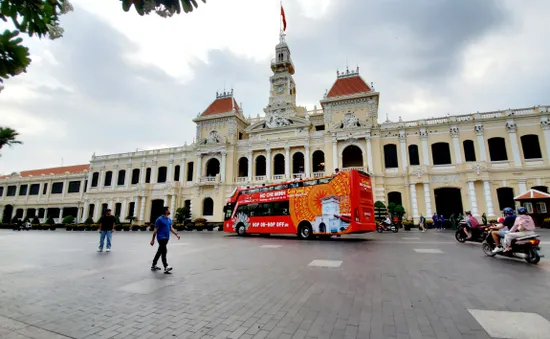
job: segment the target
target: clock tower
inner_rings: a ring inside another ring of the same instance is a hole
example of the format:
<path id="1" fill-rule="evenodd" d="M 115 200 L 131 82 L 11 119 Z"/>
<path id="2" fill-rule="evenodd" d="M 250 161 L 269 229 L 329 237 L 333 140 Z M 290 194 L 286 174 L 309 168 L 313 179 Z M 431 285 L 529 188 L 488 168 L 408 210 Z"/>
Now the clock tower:
<path id="1" fill-rule="evenodd" d="M 271 121 L 276 120 L 281 122 L 280 118 L 286 119 L 296 115 L 296 85 L 292 75 L 296 72 L 291 58 L 290 50 L 285 40 L 285 35 L 282 31 L 280 35 L 280 40 L 275 49 L 275 57 L 271 63 L 271 67 L 273 74 L 270 78 L 270 90 L 269 105 L 263 110 L 266 114 L 266 120 Z"/>

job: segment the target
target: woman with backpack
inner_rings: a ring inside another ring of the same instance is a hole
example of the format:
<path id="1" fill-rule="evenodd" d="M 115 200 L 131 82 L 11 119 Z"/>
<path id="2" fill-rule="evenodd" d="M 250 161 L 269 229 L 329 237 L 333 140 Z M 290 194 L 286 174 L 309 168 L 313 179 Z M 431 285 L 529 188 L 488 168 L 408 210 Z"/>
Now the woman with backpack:
<path id="1" fill-rule="evenodd" d="M 474 217 L 472 216 L 471 211 L 465 211 L 465 217 L 463 221 L 466 225 L 467 227 L 464 228 L 464 231 L 467 235 L 467 239 L 471 239 L 472 237 L 472 233 L 470 229 L 476 228 L 480 225 L 479 224 L 478 220 Z"/>

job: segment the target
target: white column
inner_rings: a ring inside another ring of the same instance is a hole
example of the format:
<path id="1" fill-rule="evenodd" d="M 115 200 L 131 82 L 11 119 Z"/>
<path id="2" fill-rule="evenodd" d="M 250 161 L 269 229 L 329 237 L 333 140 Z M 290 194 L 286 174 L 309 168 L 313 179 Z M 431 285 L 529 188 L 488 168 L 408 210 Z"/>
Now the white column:
<path id="1" fill-rule="evenodd" d="M 411 183 L 409 186 L 411 202 L 412 210 L 413 222 L 419 218 L 418 208 L 417 201 L 416 189 L 416 185 L 415 183 Z"/>
<path id="2" fill-rule="evenodd" d="M 271 180 L 271 148 L 267 147 L 269 148 L 266 148 L 267 154 L 266 161 L 267 159 L 266 170 L 266 180 L 269 181 Z"/>
<path id="3" fill-rule="evenodd" d="M 484 133 L 484 129 L 483 125 L 476 125 L 474 129 L 475 129 L 476 134 L 477 138 L 477 142 L 479 150 L 479 161 L 484 162 L 486 162 L 488 158 L 487 159 L 487 154 L 485 144 Z"/>
<path id="4" fill-rule="evenodd" d="M 184 157 L 183 156 L 181 160 L 180 179 L 180 183 L 182 183 L 182 184 L 186 182 L 186 177 L 187 173 L 186 170 L 186 158 Z"/>
<path id="5" fill-rule="evenodd" d="M 110 209 L 114 212 L 113 200 L 110 200 L 106 203 L 108 204 L 107 208 Z"/>
<path id="6" fill-rule="evenodd" d="M 67 183 L 68 183 L 66 178 L 63 182 L 62 196 L 62 200 L 65 197 L 66 193 L 68 190 Z M 28 194 L 28 193 L 30 186 L 27 189 L 27 196 Z"/>
<path id="7" fill-rule="evenodd" d="M 85 221 L 86 220 L 88 216 L 89 206 L 89 201 L 86 199 L 84 202 L 83 214 L 81 220 L 81 221 Z"/>
<path id="8" fill-rule="evenodd" d="M 309 145 L 306 145 L 305 148 L 305 176 L 306 178 L 310 178 L 311 177 L 311 173 L 310 162 L 311 164 L 310 157 L 310 149 Z"/>
<path id="9" fill-rule="evenodd" d="M 0 206 L 0 220 L 3 220 L 3 213 L 4 207 L 2 206 Z M 37 208 L 36 215 L 38 215 L 38 210 Z"/>
<path id="10" fill-rule="evenodd" d="M 516 124 L 512 120 L 507 122 L 507 127 L 509 135 L 509 139 L 511 144 L 513 160 L 514 160 L 514 164 L 517 168 L 522 166 L 522 161 L 521 161 L 519 145 L 516 130 Z"/>
<path id="11" fill-rule="evenodd" d="M 111 184 L 111 188 L 114 189 L 118 186 L 118 180 L 119 172 L 118 165 L 115 165 L 113 171 L 112 179 Z"/>
<path id="12" fill-rule="evenodd" d="M 151 178 L 150 183 L 152 184 L 156 184 L 157 182 L 157 161 L 155 160 L 152 161 L 151 174 Z"/>
<path id="13" fill-rule="evenodd" d="M 142 160 L 140 172 L 140 178 L 139 183 L 141 184 L 145 184 L 146 174 L 146 164 L 145 160 Z"/>
<path id="14" fill-rule="evenodd" d="M 121 212 L 121 219 L 124 221 L 126 221 L 127 213 L 127 207 L 128 203 L 127 198 L 125 198 L 122 203 Z"/>
<path id="15" fill-rule="evenodd" d="M 142 195 L 141 200 L 140 215 L 139 220 L 143 222 L 144 220 L 145 211 L 146 197 Z"/>
<path id="16" fill-rule="evenodd" d="M 88 174 L 88 179 L 86 191 L 89 192 L 90 192 L 92 179 L 93 177 L 93 172 L 94 172 L 91 166 L 90 166 Z M 39 197 L 42 193 L 42 187 L 40 187 Z"/>
<path id="17" fill-rule="evenodd" d="M 483 180 L 484 190 L 484 197 L 486 202 L 487 212 L 487 217 L 490 218 L 495 217 L 493 204 L 492 199 L 490 183 L 489 181 L 485 180 L 484 182 Z"/>
<path id="18" fill-rule="evenodd" d="M 334 137 L 333 136 L 332 143 L 333 162 L 333 173 L 336 168 L 339 168 L 338 155 L 337 139 Z"/>
<path id="19" fill-rule="evenodd" d="M 374 173 L 373 161 L 372 150 L 371 138 L 370 131 L 369 131 L 366 137 L 367 156 L 368 166 L 368 172 L 370 173 Z"/>
<path id="20" fill-rule="evenodd" d="M 131 165 L 132 164 L 128 164 L 127 169 L 126 167 L 125 182 L 125 186 L 126 190 L 128 190 L 132 179 L 133 169 Z"/>
<path id="21" fill-rule="evenodd" d="M 61 223 L 63 219 L 63 217 L 64 207 L 61 207 L 60 210 L 59 218 L 58 222 Z"/>
<path id="22" fill-rule="evenodd" d="M 79 188 L 80 195 L 80 199 L 81 201 L 84 195 L 85 187 L 86 183 L 85 180 L 86 180 L 84 177 L 82 180 L 81 178 L 80 190 Z"/>
<path id="23" fill-rule="evenodd" d="M 248 182 L 252 182 L 253 174 L 253 155 L 252 151 L 249 151 L 247 156 L 248 158 Z"/>
<path id="24" fill-rule="evenodd" d="M 430 216 L 434 213 L 432 213 L 431 202 L 431 196 L 430 187 L 429 183 L 423 183 L 425 200 L 426 210 L 426 216 Z"/>
<path id="25" fill-rule="evenodd" d="M 173 220 L 175 217 L 175 207 L 176 197 L 177 196 L 173 195 L 171 197 L 170 209 Z"/>
<path id="26" fill-rule="evenodd" d="M 44 208 L 45 212 L 44 210 L 44 217 L 42 223 L 45 223 L 47 221 L 48 215 L 48 208 L 46 205 Z"/>
<path id="27" fill-rule="evenodd" d="M 138 202 L 139 197 L 135 196 L 137 197 L 134 197 L 134 204 L 133 217 L 137 218 L 137 212 L 139 207 Z"/>
<path id="28" fill-rule="evenodd" d="M 174 161 L 172 155 L 169 161 L 169 165 L 167 171 L 167 175 L 166 182 L 173 182 L 173 163 Z"/>
<path id="29" fill-rule="evenodd" d="M 426 130 L 425 129 L 420 131 L 421 144 L 422 148 L 423 158 L 423 165 L 426 166 L 430 166 L 430 156 L 428 144 L 428 135 Z"/>
<path id="30" fill-rule="evenodd" d="M 462 159 L 462 155 L 458 131 L 458 127 L 454 126 L 452 127 L 451 128 L 451 132 L 455 157 L 455 164 L 460 164 L 463 162 Z"/>
<path id="31" fill-rule="evenodd" d="M 468 187 L 470 203 L 470 208 L 471 212 L 474 217 L 480 217 L 479 213 L 476 196 L 475 186 L 475 182 L 473 181 L 468 181 Z"/>
<path id="32" fill-rule="evenodd" d="M 519 193 L 518 195 L 527 192 L 527 190 L 526 179 L 518 179 Z"/>
<path id="33" fill-rule="evenodd" d="M 401 154 L 401 167 L 404 173 L 405 171 L 406 173 L 408 163 L 407 158 L 406 136 L 404 131 L 400 131 L 400 137 L 399 135 Z"/>
<path id="34" fill-rule="evenodd" d="M 285 146 L 285 176 L 287 180 L 291 178 L 290 167 L 290 161 L 291 163 L 290 154 L 290 148 L 289 146 Z"/>
<path id="35" fill-rule="evenodd" d="M 100 171 L 98 187 L 99 190 L 103 189 L 104 185 L 104 174 L 105 172 L 104 167 L 100 169 Z"/>
<path id="36" fill-rule="evenodd" d="M 547 117 L 543 117 L 541 120 L 541 126 L 543 130 L 543 135 L 544 135 L 547 157 L 546 156 L 547 162 L 550 162 L 550 122 Z"/>
<path id="37" fill-rule="evenodd" d="M 169 196 L 167 195 L 165 195 L 163 199 L 163 207 L 169 206 L 168 205 L 168 200 Z"/>
<path id="38" fill-rule="evenodd" d="M 222 151 L 222 159 L 220 172 L 221 178 L 221 182 L 224 183 L 225 183 L 226 179 L 226 163 L 227 153 L 226 151 Z"/>
<path id="39" fill-rule="evenodd" d="M 198 153 L 197 156 L 197 165 L 196 178 L 196 182 L 199 183 L 202 175 L 202 153 Z"/>

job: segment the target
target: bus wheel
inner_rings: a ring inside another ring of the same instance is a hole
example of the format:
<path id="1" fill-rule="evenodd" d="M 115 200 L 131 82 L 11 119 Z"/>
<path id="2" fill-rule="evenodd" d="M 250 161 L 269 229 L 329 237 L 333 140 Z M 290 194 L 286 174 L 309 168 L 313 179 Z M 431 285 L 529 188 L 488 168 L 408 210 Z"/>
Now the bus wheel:
<path id="1" fill-rule="evenodd" d="M 302 239 L 307 239 L 311 238 L 312 234 L 312 229 L 311 225 L 307 222 L 304 222 L 300 224 L 298 232 L 298 236 Z"/>
<path id="2" fill-rule="evenodd" d="M 243 236 L 247 233 L 244 232 L 246 231 L 245 228 L 244 223 L 243 225 L 242 223 L 237 225 L 236 231 L 239 236 Z"/>

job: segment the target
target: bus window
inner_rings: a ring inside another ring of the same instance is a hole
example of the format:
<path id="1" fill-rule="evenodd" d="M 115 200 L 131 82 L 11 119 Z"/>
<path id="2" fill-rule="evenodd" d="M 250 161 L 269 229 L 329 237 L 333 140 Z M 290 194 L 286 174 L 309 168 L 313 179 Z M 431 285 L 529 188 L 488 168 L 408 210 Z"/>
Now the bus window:
<path id="1" fill-rule="evenodd" d="M 233 205 L 231 204 L 226 204 L 228 205 L 224 206 L 224 220 L 229 220 L 231 218 L 233 211 Z"/>
<path id="2" fill-rule="evenodd" d="M 307 181 L 303 182 L 303 185 L 304 187 L 317 185 L 318 183 L 318 181 L 316 180 L 309 180 L 311 181 Z"/>
<path id="3" fill-rule="evenodd" d="M 318 180 L 319 182 L 319 184 L 328 184 L 332 179 L 332 177 L 328 178 L 322 178 Z"/>

